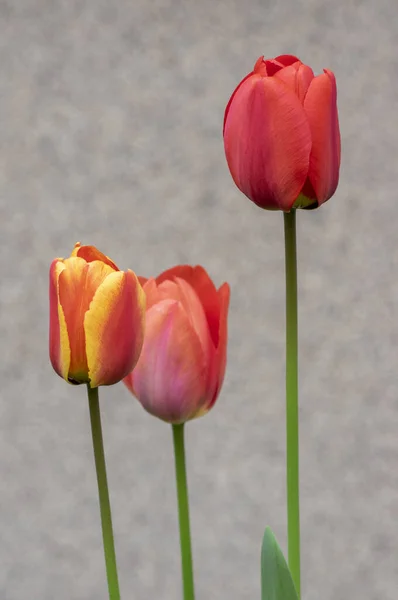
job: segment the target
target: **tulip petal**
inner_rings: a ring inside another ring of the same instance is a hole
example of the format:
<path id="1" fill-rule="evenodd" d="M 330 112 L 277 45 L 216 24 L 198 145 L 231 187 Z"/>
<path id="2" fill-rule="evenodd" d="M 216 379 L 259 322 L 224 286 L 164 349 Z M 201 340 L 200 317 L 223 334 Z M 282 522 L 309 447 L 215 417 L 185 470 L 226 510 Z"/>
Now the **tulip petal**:
<path id="1" fill-rule="evenodd" d="M 253 73 L 254 72 L 251 72 L 241 81 L 235 89 L 230 98 L 227 104 L 226 108 L 224 112 L 223 129 L 223 136 L 224 134 L 226 122 L 230 107 L 235 96 L 237 92 L 244 82 L 251 77 L 252 77 Z M 261 57 L 257 62 L 263 59 L 263 57 Z"/>
<path id="2" fill-rule="evenodd" d="M 50 307 L 49 349 L 50 359 L 53 367 L 56 372 L 67 381 L 71 354 L 66 323 L 64 313 L 62 307 L 59 302 L 59 275 L 65 268 L 61 259 L 55 259 L 52 263 L 50 269 L 49 301 Z"/>
<path id="3" fill-rule="evenodd" d="M 263 77 L 271 77 L 281 69 L 284 68 L 282 64 L 277 62 L 273 59 L 266 59 L 265 60 L 263 56 L 261 59 L 258 59 L 254 67 L 253 72 L 262 76 Z"/>
<path id="4" fill-rule="evenodd" d="M 175 280 L 180 293 L 180 301 L 190 321 L 191 325 L 197 334 L 200 341 L 205 352 L 206 359 L 208 359 L 208 350 L 212 342 L 210 336 L 209 328 L 203 305 L 198 296 L 193 286 L 183 279 L 176 277 Z"/>
<path id="5" fill-rule="evenodd" d="M 148 278 L 143 285 L 143 289 L 145 293 L 146 297 L 146 311 L 150 308 L 161 299 L 161 294 L 158 289 L 158 287 L 155 278 Z"/>
<path id="6" fill-rule="evenodd" d="M 208 358 L 208 350 L 211 350 L 212 342 L 210 337 L 207 319 L 201 302 L 195 290 L 184 278 L 174 277 L 173 280 L 165 280 L 157 286 L 157 302 L 164 300 L 172 300 L 180 302 L 186 313 L 191 325 L 197 334 L 205 352 L 206 358 Z"/>
<path id="7" fill-rule="evenodd" d="M 334 193 L 338 185 L 341 149 L 337 104 L 337 91 L 335 77 L 331 71 L 325 70 L 323 74 L 314 78 L 308 90 L 304 103 L 304 109 L 307 115 L 312 137 L 312 148 L 310 157 L 309 178 L 313 188 L 319 205 L 329 199 Z"/>
<path id="8" fill-rule="evenodd" d="M 208 411 L 214 405 L 222 386 L 225 374 L 227 357 L 228 315 L 230 296 L 230 286 L 225 282 L 218 291 L 218 297 L 220 310 L 219 327 L 219 342 L 214 363 L 215 365 L 213 373 L 213 378 L 212 393 L 210 397 L 210 402 L 207 407 Z"/>
<path id="9" fill-rule="evenodd" d="M 88 263 L 82 257 L 71 257 L 64 260 L 64 267 L 59 277 L 59 300 L 65 316 L 70 348 L 69 380 L 73 382 L 88 382 L 88 370 L 84 326 L 83 326 L 85 315 L 89 308 L 91 302 L 98 287 L 108 274 L 116 272 L 112 267 L 100 261 Z"/>
<path id="10" fill-rule="evenodd" d="M 148 278 L 146 278 L 141 276 L 137 276 L 139 282 L 142 287 L 143 287 L 146 282 L 148 281 Z"/>
<path id="11" fill-rule="evenodd" d="M 197 335 L 190 323 L 187 315 L 180 302 L 165 300 L 156 304 L 146 312 L 146 333 L 142 353 L 135 369 L 124 383 L 134 392 L 145 409 L 150 413 L 170 423 L 181 423 L 193 417 L 199 409 L 206 396 L 206 370 L 204 356 L 201 344 Z"/>
<path id="12" fill-rule="evenodd" d="M 199 265 L 194 267 L 187 265 L 180 265 L 167 270 L 158 276 L 156 280 L 158 285 L 167 280 L 172 280 L 176 278 L 184 279 L 195 291 L 201 302 L 205 313 L 208 324 L 211 337 L 215 348 L 218 346 L 219 330 L 219 321 L 220 315 L 219 302 L 216 288 L 205 269 Z"/>
<path id="13" fill-rule="evenodd" d="M 308 174 L 311 139 L 310 131 L 306 116 L 299 100 L 286 86 L 274 77 L 263 78 L 254 74 L 238 88 L 229 110 L 225 125 L 224 138 L 225 149 L 228 165 L 232 176 L 239 189 L 255 203 L 264 208 L 290 210 L 299 194 Z"/>
<path id="14" fill-rule="evenodd" d="M 179 277 L 184 279 L 190 283 L 193 275 L 193 270 L 199 267 L 193 267 L 189 265 L 178 265 L 166 270 L 159 275 L 156 279 L 157 285 L 167 280 L 174 280 L 175 277 Z"/>
<path id="15" fill-rule="evenodd" d="M 269 77 L 273 76 L 282 69 L 295 63 L 302 64 L 300 60 L 296 57 L 292 55 L 281 55 L 273 59 L 264 59 L 264 56 L 260 57 L 256 62 L 253 69 L 253 73 L 261 75 L 263 77 Z"/>
<path id="16" fill-rule="evenodd" d="M 121 380 L 132 371 L 138 360 L 141 351 L 144 335 L 145 295 L 133 271 L 121 272 L 112 271 L 104 280 L 97 289 L 84 319 L 84 327 L 86 342 L 86 351 L 90 385 L 94 387 L 113 384 Z"/>
<path id="17" fill-rule="evenodd" d="M 85 293 L 88 263 L 82 258 L 73 257 L 65 260 L 64 263 L 65 269 L 59 274 L 59 301 L 65 317 L 71 354 L 70 356 L 69 377 L 72 381 L 79 382 L 88 382 L 87 375 L 87 365 L 85 351 L 85 346 L 83 324 L 84 314 L 88 307 L 91 298 L 87 299 Z"/>
<path id="18" fill-rule="evenodd" d="M 314 74 L 311 68 L 299 62 L 297 62 L 282 69 L 275 74 L 275 78 L 285 83 L 289 88 L 293 92 L 297 95 L 302 105 L 311 82 L 314 78 Z"/>
<path id="19" fill-rule="evenodd" d="M 72 252 L 71 256 L 77 256 L 84 259 L 89 263 L 95 261 L 100 261 L 108 265 L 118 272 L 118 268 L 112 260 L 93 246 L 81 246 L 79 241 L 77 242 Z"/>
<path id="20" fill-rule="evenodd" d="M 280 63 L 284 66 L 289 66 L 295 63 L 301 63 L 301 62 L 296 56 L 292 55 L 280 55 L 274 58 L 274 60 Z"/>
<path id="21" fill-rule="evenodd" d="M 133 369 L 124 379 L 123 377 L 123 382 L 129 390 L 134 396 L 138 397 L 136 392 L 134 388 L 134 371 Z"/>

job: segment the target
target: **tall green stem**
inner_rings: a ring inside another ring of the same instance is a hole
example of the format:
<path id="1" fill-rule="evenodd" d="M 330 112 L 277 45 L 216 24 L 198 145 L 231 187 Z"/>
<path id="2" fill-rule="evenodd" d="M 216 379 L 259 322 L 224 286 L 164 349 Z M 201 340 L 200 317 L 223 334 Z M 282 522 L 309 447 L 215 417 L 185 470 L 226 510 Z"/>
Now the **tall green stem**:
<path id="1" fill-rule="evenodd" d="M 195 596 L 194 591 L 194 587 L 192 557 L 190 527 L 188 494 L 185 455 L 184 430 L 184 424 L 172 425 L 173 433 L 173 437 L 175 461 L 176 480 L 179 520 L 182 569 L 183 588 L 184 600 L 194 600 Z"/>
<path id="2" fill-rule="evenodd" d="M 110 502 L 109 497 L 105 461 L 101 422 L 98 392 L 98 388 L 91 388 L 88 384 L 88 395 L 92 435 L 95 462 L 96 468 L 102 529 L 104 550 L 109 594 L 109 600 L 120 600 L 120 595 L 119 588 L 115 549 L 114 544 Z"/>
<path id="3" fill-rule="evenodd" d="M 286 432 L 287 454 L 287 506 L 288 528 L 288 563 L 297 593 L 300 599 L 300 523 L 299 500 L 299 431 L 298 408 L 298 341 L 297 318 L 297 268 L 296 245 L 296 210 L 284 214 L 285 250 L 286 294 Z"/>

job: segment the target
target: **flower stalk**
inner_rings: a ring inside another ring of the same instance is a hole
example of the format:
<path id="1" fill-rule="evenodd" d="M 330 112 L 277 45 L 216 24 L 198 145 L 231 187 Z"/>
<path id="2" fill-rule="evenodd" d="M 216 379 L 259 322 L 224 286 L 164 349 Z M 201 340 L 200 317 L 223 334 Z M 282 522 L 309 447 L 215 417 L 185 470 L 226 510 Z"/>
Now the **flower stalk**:
<path id="1" fill-rule="evenodd" d="M 285 252 L 286 291 L 286 436 L 287 484 L 288 549 L 288 563 L 299 599 L 300 597 L 300 522 L 299 499 L 299 435 L 298 402 L 298 351 L 297 284 L 296 228 L 296 211 L 284 212 Z"/>
<path id="2" fill-rule="evenodd" d="M 175 461 L 176 481 L 179 519 L 182 571 L 183 587 L 183 596 L 184 600 L 194 600 L 195 596 L 194 591 L 194 586 L 192 556 L 190 527 L 189 508 L 188 492 L 186 470 L 184 433 L 184 423 L 172 425 Z"/>
<path id="3" fill-rule="evenodd" d="M 92 388 L 88 385 L 88 396 L 93 445 L 98 487 L 100 509 L 103 539 L 103 543 L 105 558 L 109 595 L 109 600 L 120 600 L 118 576 L 111 513 L 106 470 L 100 412 L 98 393 L 98 388 Z"/>

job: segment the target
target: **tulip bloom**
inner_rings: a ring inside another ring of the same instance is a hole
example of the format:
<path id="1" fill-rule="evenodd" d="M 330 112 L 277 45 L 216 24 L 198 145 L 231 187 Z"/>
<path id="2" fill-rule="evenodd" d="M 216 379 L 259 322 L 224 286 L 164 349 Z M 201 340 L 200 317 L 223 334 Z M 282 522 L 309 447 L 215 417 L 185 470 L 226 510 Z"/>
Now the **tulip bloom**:
<path id="1" fill-rule="evenodd" d="M 69 259 L 56 259 L 51 263 L 49 292 L 50 308 L 50 325 L 49 348 L 51 362 L 55 371 L 67 381 L 74 384 L 89 383 L 92 388 L 102 385 L 111 385 L 123 379 L 134 367 L 139 357 L 144 337 L 145 295 L 135 274 L 131 271 L 121 272 L 109 258 L 92 246 L 81 246 L 77 243 Z"/>
<path id="2" fill-rule="evenodd" d="M 340 161 L 340 137 L 336 99 L 337 95 L 335 75 L 325 68 L 324 73 L 315 77 L 312 69 L 293 56 L 283 55 L 271 60 L 258 59 L 252 72 L 243 79 L 234 92 L 225 110 L 223 137 L 227 161 L 232 176 L 238 188 L 257 205 L 265 209 L 289 211 L 293 208 L 319 206 L 333 195 L 338 184 Z"/>
<path id="3" fill-rule="evenodd" d="M 227 318 L 230 290 L 226 282 L 217 290 L 203 267 L 176 266 L 154 279 L 142 280 L 147 302 L 146 329 L 142 353 L 135 369 L 124 381 L 126 385 L 147 411 L 165 421 L 175 424 L 181 423 L 204 414 L 214 405 L 222 384 L 226 367 Z"/>

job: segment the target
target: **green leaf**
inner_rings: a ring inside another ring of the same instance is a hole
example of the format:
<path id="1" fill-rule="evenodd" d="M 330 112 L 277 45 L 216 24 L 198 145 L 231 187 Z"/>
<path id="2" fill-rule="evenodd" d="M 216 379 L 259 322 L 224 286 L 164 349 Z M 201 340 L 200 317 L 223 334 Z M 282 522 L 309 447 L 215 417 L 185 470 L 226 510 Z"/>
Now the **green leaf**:
<path id="1" fill-rule="evenodd" d="M 299 600 L 287 563 L 271 529 L 267 527 L 264 534 L 261 557 L 262 600 Z"/>

